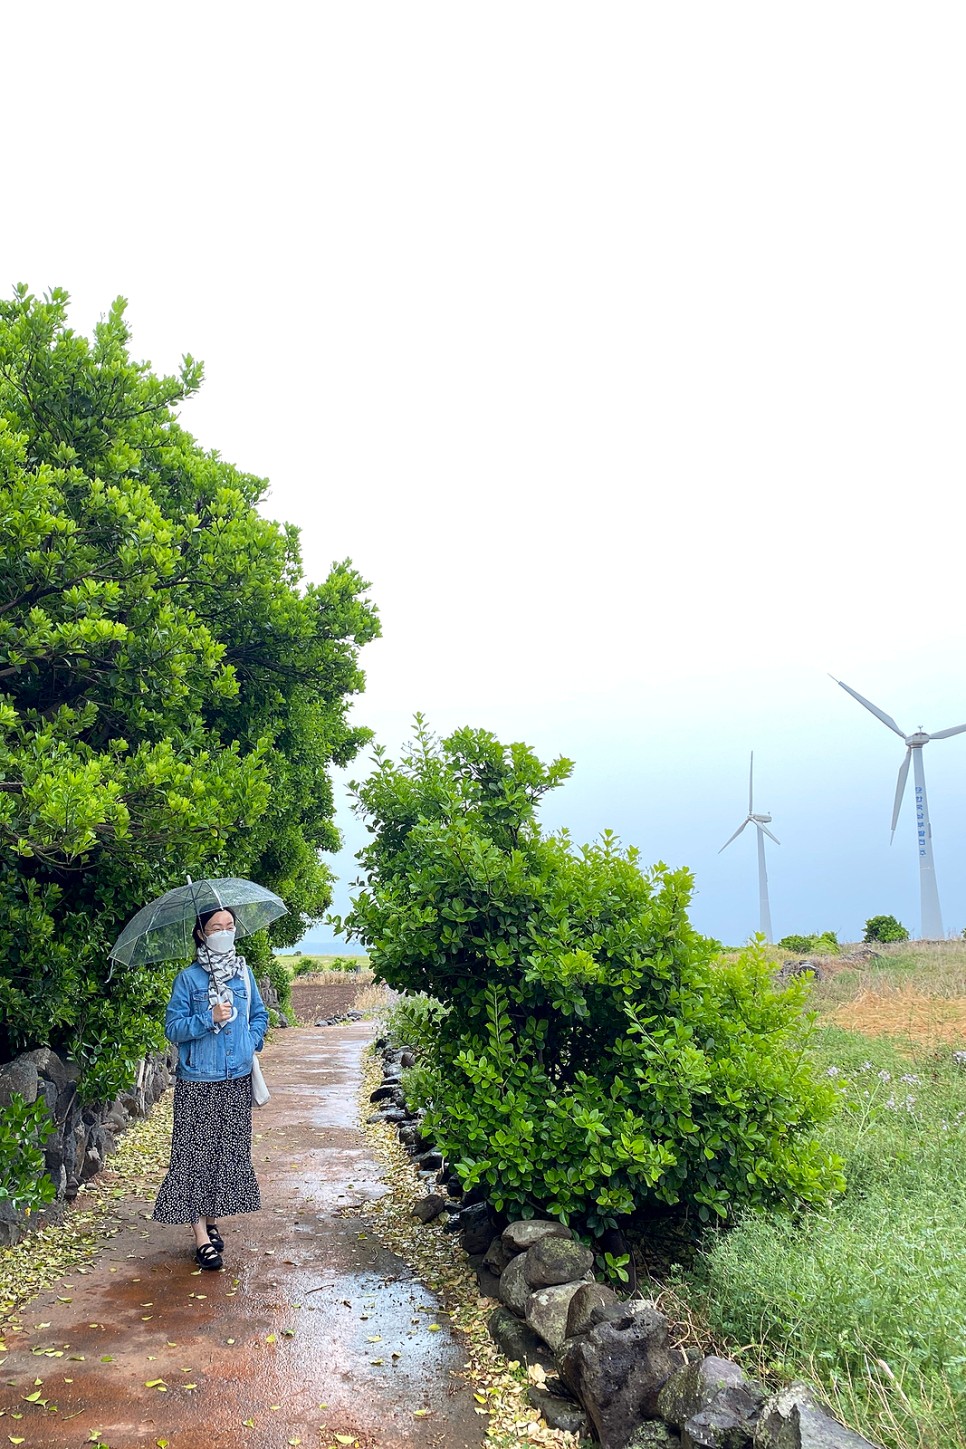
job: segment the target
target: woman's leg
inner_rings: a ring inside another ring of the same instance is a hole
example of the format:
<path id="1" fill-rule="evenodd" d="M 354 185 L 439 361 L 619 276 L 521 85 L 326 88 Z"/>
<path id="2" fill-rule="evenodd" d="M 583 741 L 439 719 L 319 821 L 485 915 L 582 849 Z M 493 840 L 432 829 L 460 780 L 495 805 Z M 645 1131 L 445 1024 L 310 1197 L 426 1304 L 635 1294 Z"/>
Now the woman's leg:
<path id="1" fill-rule="evenodd" d="M 202 1215 L 192 1223 L 192 1229 L 195 1238 L 196 1248 L 201 1248 L 209 1245 L 209 1239 L 206 1216 Z"/>

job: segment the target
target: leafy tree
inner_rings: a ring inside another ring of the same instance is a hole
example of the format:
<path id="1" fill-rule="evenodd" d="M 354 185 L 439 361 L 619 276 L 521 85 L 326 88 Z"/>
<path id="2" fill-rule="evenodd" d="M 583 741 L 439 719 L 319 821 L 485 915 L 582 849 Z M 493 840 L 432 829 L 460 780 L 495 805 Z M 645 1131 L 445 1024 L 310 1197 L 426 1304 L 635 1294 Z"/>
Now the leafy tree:
<path id="1" fill-rule="evenodd" d="M 867 919 L 865 926 L 864 943 L 896 943 L 905 941 L 909 939 L 909 932 L 893 915 L 880 915 Z"/>
<path id="2" fill-rule="evenodd" d="M 414 744 L 398 765 L 377 748 L 375 772 L 356 792 L 357 810 L 374 836 L 359 857 L 368 875 L 346 921 L 335 924 L 366 942 L 375 974 L 400 991 L 428 994 L 444 1006 L 435 1019 L 428 1073 L 419 1073 L 429 1129 L 468 1187 L 483 1182 L 494 1202 L 526 1215 L 542 1210 L 596 1233 L 645 1203 L 689 1203 L 702 1221 L 725 1216 L 741 1204 L 822 1199 L 840 1184 L 839 1167 L 819 1150 L 812 1133 L 833 1108 L 834 1090 L 812 1080 L 801 1050 L 804 985 L 778 991 L 759 945 L 728 965 L 716 965 L 712 947 L 692 930 L 686 914 L 692 883 L 689 873 L 659 864 L 649 871 L 607 831 L 598 843 L 576 850 L 566 833 L 544 836 L 536 819 L 540 799 L 571 774 L 566 759 L 544 766 L 524 744 L 503 745 L 487 731 L 464 729 L 439 742 L 418 717 Z"/>
<path id="3" fill-rule="evenodd" d="M 21 287 L 0 308 L 0 1055 L 38 1043 L 69 1049 L 87 1064 L 87 1095 L 107 1095 L 119 1086 L 145 1048 L 155 1042 L 170 972 L 158 967 L 109 975 L 105 952 L 124 921 L 141 903 L 192 874 L 251 874 L 282 894 L 292 910 L 274 934 L 285 945 L 329 904 L 329 876 L 317 853 L 337 846 L 328 766 L 349 762 L 368 735 L 345 718 L 349 700 L 364 685 L 356 654 L 379 627 L 363 581 L 345 561 L 318 587 L 303 583 L 296 529 L 266 520 L 256 510 L 267 485 L 201 448 L 177 423 L 174 409 L 201 385 L 201 366 L 188 356 L 176 377 L 159 377 L 129 355 L 124 301 L 117 301 L 88 340 L 67 327 L 67 294 L 57 289 L 40 301 Z M 255 957 L 270 954 L 254 940 Z"/>

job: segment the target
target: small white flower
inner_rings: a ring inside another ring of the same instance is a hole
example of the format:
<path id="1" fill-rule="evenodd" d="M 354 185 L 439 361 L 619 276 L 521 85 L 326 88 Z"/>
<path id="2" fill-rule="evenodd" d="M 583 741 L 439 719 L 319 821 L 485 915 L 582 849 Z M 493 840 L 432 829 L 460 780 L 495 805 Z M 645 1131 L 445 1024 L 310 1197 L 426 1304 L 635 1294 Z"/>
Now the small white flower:
<path id="1" fill-rule="evenodd" d="M 892 1081 L 891 1075 L 888 1071 L 880 1070 L 877 1075 L 879 1080 L 884 1083 L 888 1083 Z"/>
<path id="2" fill-rule="evenodd" d="M 905 1074 L 898 1079 L 903 1083 L 916 1086 L 921 1085 L 921 1078 L 914 1074 Z"/>

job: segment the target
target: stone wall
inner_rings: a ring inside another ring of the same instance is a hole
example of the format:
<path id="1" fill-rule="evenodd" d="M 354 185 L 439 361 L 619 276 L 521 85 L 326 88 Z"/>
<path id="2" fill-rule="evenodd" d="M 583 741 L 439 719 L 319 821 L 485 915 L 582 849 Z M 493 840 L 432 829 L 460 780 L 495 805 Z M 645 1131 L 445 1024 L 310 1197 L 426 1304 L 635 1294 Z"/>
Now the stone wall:
<path id="1" fill-rule="evenodd" d="M 114 1151 L 119 1137 L 134 1118 L 146 1117 L 173 1079 L 178 1048 L 171 1046 L 141 1061 L 132 1086 L 107 1104 L 81 1104 L 77 1094 L 81 1068 L 47 1048 L 38 1048 L 0 1066 L 0 1108 L 9 1105 L 12 1094 L 17 1093 L 30 1103 L 42 1099 L 56 1128 L 45 1144 L 46 1166 L 60 1200 L 72 1201 L 81 1186 L 103 1167 L 108 1156 Z M 0 1216 L 0 1246 L 16 1242 L 22 1231 L 22 1222 L 7 1208 Z"/>

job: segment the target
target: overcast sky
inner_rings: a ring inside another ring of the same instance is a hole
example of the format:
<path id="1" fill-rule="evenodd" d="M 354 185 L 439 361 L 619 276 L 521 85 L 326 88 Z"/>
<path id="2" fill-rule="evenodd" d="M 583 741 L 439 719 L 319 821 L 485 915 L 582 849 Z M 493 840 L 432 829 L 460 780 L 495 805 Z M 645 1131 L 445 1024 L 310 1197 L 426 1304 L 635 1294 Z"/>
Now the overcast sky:
<path id="1" fill-rule="evenodd" d="M 831 670 L 912 730 L 966 723 L 963 630 L 966 14 L 960 4 L 708 4 L 428 3 L 69 5 L 57 1 L 4 15 L 5 148 L 0 283 L 69 289 L 75 325 L 87 331 L 118 293 L 129 298 L 135 353 L 170 371 L 185 350 L 206 361 L 206 386 L 182 417 L 203 444 L 272 482 L 266 513 L 299 524 L 310 577 L 348 555 L 371 581 L 385 636 L 364 652 L 369 687 L 356 712 L 394 749 L 419 709 L 440 732 L 467 723 L 576 760 L 575 779 L 547 803 L 546 820 L 588 840 L 607 825 L 656 858 L 696 872 L 695 924 L 732 943 L 758 926 L 754 831 L 716 853 L 747 812 L 748 751 L 756 751 L 756 807 L 774 814 L 769 866 L 775 934 L 828 928 L 856 940 L 868 915 L 889 911 L 919 931 L 917 848 L 911 798 L 890 850 L 889 823 L 902 742 L 827 678 Z M 966 926 L 966 734 L 925 749 L 939 884 L 947 933 Z"/>

